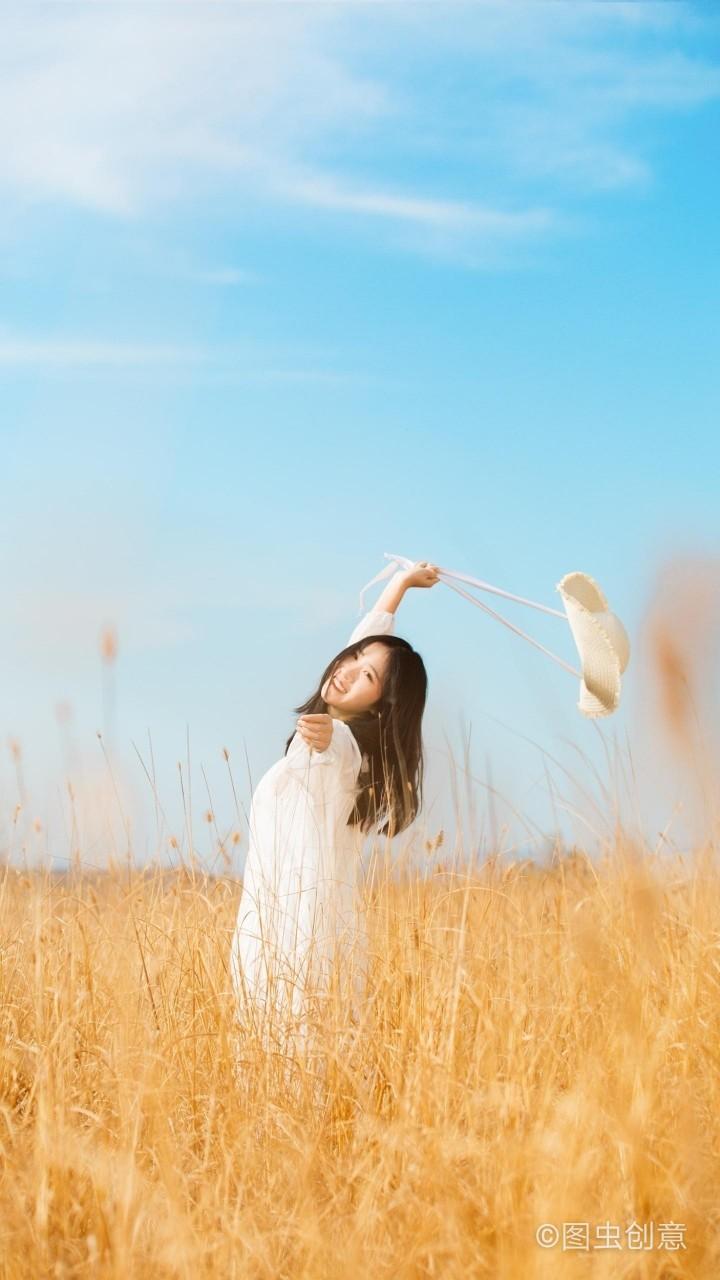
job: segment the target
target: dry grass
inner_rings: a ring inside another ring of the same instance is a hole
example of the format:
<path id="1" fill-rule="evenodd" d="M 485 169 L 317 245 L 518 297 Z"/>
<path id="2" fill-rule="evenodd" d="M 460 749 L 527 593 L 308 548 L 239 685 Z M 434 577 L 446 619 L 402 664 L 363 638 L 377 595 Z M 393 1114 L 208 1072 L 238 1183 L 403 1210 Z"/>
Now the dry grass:
<path id="1" fill-rule="evenodd" d="M 282 1089 L 281 1064 L 247 1037 L 237 1069 L 228 952 L 240 888 L 235 880 L 137 870 L 61 877 L 3 869 L 0 879 L 0 1145 L 0 1276 L 5 1277 L 357 1277 L 712 1276 L 720 1274 L 720 1034 L 720 876 L 713 848 L 702 849 L 691 861 L 660 859 L 634 848 L 621 836 L 596 865 L 578 852 L 545 865 L 489 862 L 469 873 L 381 877 L 371 911 L 372 989 L 363 1025 L 353 1040 L 340 990 L 317 1026 L 327 1067 L 325 1105 L 319 1105 L 309 1063 L 297 1062 L 296 1090 Z M 540 1223 L 588 1222 L 589 1252 L 540 1248 L 534 1233 Z M 632 1221 L 655 1224 L 655 1247 L 632 1252 L 623 1231 Z M 620 1252 L 594 1248 L 596 1225 L 609 1221 L 623 1230 Z M 658 1249 L 658 1224 L 683 1223 L 686 1250 Z"/>
<path id="2" fill-rule="evenodd" d="M 679 759 L 699 778 L 710 837 L 692 856 L 655 852 L 634 843 L 618 821 L 600 859 L 556 853 L 546 865 L 491 860 L 461 872 L 462 849 L 444 873 L 422 876 L 377 858 L 369 911 L 371 975 L 360 1027 L 352 1025 L 347 972 L 317 1014 L 310 1056 L 266 1052 L 262 1026 L 238 1037 L 228 960 L 240 886 L 231 878 L 128 867 L 90 876 L 77 855 L 67 877 L 0 866 L 0 1280 L 30 1277 L 353 1279 L 357 1277 L 486 1277 L 491 1280 L 597 1276 L 643 1280 L 720 1276 L 720 871 L 717 858 L 720 804 L 713 677 L 720 635 L 720 565 L 713 563 L 674 569 L 650 616 L 645 667 L 655 678 L 654 703 Z M 558 1245 L 541 1248 L 535 1230 L 546 1222 L 558 1228 Z M 25 792 L 19 743 L 12 743 L 20 802 Z M 108 637 L 101 655 L 109 673 L 118 645 Z M 654 1233 L 643 1241 L 626 1235 L 633 1222 Z M 106 719 L 112 719 L 113 690 L 107 678 Z M 618 1233 L 620 1249 L 602 1249 Z"/>

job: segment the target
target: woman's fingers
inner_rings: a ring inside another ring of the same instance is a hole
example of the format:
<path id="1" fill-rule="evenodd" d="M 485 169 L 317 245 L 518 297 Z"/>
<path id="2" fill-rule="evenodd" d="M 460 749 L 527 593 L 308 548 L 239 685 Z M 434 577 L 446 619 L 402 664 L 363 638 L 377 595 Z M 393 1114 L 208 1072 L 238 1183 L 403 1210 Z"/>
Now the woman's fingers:
<path id="1" fill-rule="evenodd" d="M 331 717 L 325 713 L 314 713 L 301 716 L 297 722 L 297 729 L 306 744 L 321 751 L 326 749 L 332 738 L 332 728 Z"/>
<path id="2" fill-rule="evenodd" d="M 425 561 L 416 563 L 409 577 L 410 585 L 421 587 L 430 587 L 440 581 L 439 572 L 436 566 Z"/>
<path id="3" fill-rule="evenodd" d="M 438 572 L 437 566 L 431 562 L 425 561 L 418 561 L 413 567 L 413 572 L 422 577 L 430 576 L 435 577 Z"/>
<path id="4" fill-rule="evenodd" d="M 310 749 L 322 753 L 326 751 L 330 745 L 330 741 L 326 739 L 324 740 L 318 738 L 301 735 L 301 739 L 306 746 Z"/>

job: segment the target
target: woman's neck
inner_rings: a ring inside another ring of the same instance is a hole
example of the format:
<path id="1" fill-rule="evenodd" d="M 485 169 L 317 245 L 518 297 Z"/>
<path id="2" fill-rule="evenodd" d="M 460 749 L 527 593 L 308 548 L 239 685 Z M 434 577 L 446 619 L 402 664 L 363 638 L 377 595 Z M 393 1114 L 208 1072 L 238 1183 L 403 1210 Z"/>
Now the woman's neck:
<path id="1" fill-rule="evenodd" d="M 346 722 L 352 717 L 348 715 L 347 716 L 343 715 L 336 707 L 330 706 L 328 709 L 328 713 L 332 718 L 342 720 Z"/>

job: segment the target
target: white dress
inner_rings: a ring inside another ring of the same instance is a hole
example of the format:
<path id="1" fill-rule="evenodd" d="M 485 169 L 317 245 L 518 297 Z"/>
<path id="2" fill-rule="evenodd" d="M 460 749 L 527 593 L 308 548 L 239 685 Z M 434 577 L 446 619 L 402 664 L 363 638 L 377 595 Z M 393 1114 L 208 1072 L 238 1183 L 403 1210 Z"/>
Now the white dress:
<path id="1" fill-rule="evenodd" d="M 337 948 L 349 943 L 352 953 L 353 990 L 355 1002 L 364 990 L 367 934 L 357 881 L 363 838 L 361 830 L 346 823 L 353 806 L 362 759 L 360 749 L 348 725 L 333 717 L 331 742 L 325 751 L 310 750 L 297 731 L 285 755 L 264 774 L 254 791 L 249 824 L 249 845 L 231 954 L 231 970 L 240 1024 L 248 1025 L 258 1007 L 292 1011 L 293 1019 L 303 1017 L 306 993 L 326 989 Z M 355 643 L 369 635 L 393 633 L 395 614 L 372 610 L 356 626 L 347 644 Z"/>

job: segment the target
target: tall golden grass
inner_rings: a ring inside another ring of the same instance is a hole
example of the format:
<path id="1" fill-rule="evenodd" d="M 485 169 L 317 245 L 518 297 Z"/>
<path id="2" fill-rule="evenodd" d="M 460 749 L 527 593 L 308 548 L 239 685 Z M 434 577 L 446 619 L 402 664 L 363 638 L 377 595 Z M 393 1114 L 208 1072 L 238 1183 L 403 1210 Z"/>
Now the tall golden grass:
<path id="1" fill-rule="evenodd" d="M 619 835 L 596 864 L 578 850 L 539 864 L 489 860 L 475 870 L 379 876 L 370 905 L 371 995 L 353 1035 L 339 987 L 314 1030 L 326 1066 L 320 1102 L 312 1059 L 295 1061 L 297 1087 L 288 1091 L 286 1069 L 250 1037 L 236 1038 L 228 955 L 239 885 L 230 878 L 127 868 L 96 876 L 3 870 L 0 882 L 0 988 L 2 995 L 0 1078 L 0 1273 L 3 1277 L 86 1276 L 117 1277 L 592 1276 L 665 1277 L 720 1275 L 720 877 L 712 845 L 688 859 L 660 860 Z M 682 1224 L 684 1249 L 657 1248 L 606 1250 L 594 1246 L 597 1223 L 632 1224 Z M 540 1224 L 589 1223 L 590 1247 L 586 1252 L 538 1244 Z"/>
<path id="2" fill-rule="evenodd" d="M 492 1280 L 584 1276 L 645 1280 L 720 1276 L 720 878 L 716 821 L 692 855 L 657 851 L 616 823 L 598 858 L 557 845 L 543 863 L 492 856 L 477 865 L 456 846 L 450 863 L 427 874 L 390 861 L 378 847 L 366 889 L 371 965 L 359 1024 L 351 1021 L 347 971 L 317 1008 L 308 1051 L 267 1048 L 261 1028 L 238 1028 L 228 960 L 241 886 L 229 876 L 118 865 L 92 876 L 77 857 L 67 875 L 0 867 L 0 1277 L 225 1278 L 486 1277 Z M 682 758 L 694 768 L 703 743 L 700 626 L 677 628 L 688 609 L 664 610 L 650 623 L 650 654 L 658 682 L 657 701 Z M 706 754 L 701 787 L 707 801 L 718 770 Z M 20 753 L 13 747 L 21 799 Z"/>

